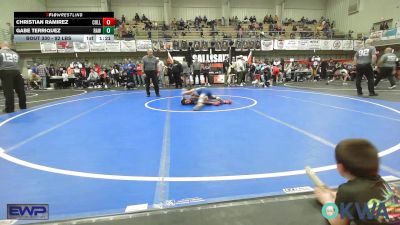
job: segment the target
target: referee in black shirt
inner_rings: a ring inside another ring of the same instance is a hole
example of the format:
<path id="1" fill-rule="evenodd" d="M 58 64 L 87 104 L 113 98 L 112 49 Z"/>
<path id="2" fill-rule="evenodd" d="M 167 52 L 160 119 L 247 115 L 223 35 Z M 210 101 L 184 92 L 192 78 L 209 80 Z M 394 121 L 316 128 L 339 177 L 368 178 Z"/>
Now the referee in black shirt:
<path id="1" fill-rule="evenodd" d="M 19 98 L 19 105 L 20 109 L 26 109 L 26 97 L 24 87 L 24 81 L 21 75 L 19 65 L 19 55 L 15 52 L 10 49 L 7 42 L 3 42 L 0 46 L 1 47 L 0 52 L 0 78 L 2 82 L 2 85 L 5 98 L 5 108 L 2 112 L 9 113 L 14 112 L 14 88 Z"/>

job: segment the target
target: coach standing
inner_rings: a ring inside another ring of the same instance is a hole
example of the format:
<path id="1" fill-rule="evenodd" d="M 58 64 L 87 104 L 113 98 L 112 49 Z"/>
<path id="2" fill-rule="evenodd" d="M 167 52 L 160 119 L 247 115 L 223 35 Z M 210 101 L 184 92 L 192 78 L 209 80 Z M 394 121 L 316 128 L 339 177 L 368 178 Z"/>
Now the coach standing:
<path id="1" fill-rule="evenodd" d="M 385 50 L 385 54 L 381 57 L 377 64 L 379 69 L 379 72 L 374 84 L 376 87 L 382 78 L 382 77 L 386 77 L 389 81 L 391 86 L 390 85 L 389 89 L 393 89 L 397 86 L 394 79 L 394 75 L 396 70 L 396 62 L 398 61 L 398 57 L 392 52 L 394 50 L 391 48 L 386 48 Z"/>
<path id="2" fill-rule="evenodd" d="M 147 97 L 150 97 L 150 80 L 151 78 L 156 94 L 156 96 L 160 97 L 158 82 L 157 73 L 157 65 L 158 61 L 156 57 L 153 56 L 153 52 L 152 48 L 147 50 L 147 55 L 142 58 L 143 64 L 143 70 L 146 76 L 145 75 L 145 79 L 146 91 Z"/>
<path id="3" fill-rule="evenodd" d="M 1 49 L 0 50 L 0 78 L 2 82 L 2 85 L 5 98 L 5 108 L 2 112 L 9 113 L 14 112 L 14 88 L 19 98 L 19 105 L 20 109 L 26 109 L 26 97 L 24 87 L 24 82 L 20 72 L 19 64 L 19 55 L 15 52 L 10 49 L 7 42 L 5 42 L 0 45 Z"/>
<path id="4" fill-rule="evenodd" d="M 359 95 L 363 95 L 362 91 L 361 82 L 363 76 L 365 75 L 368 81 L 368 84 L 369 96 L 375 96 L 379 95 L 375 93 L 374 88 L 374 77 L 373 73 L 372 64 L 375 64 L 377 59 L 375 47 L 371 46 L 373 40 L 369 39 L 368 38 L 365 42 L 365 46 L 357 51 L 354 57 L 354 61 L 356 65 L 356 69 L 357 73 L 356 76 L 356 80 L 357 94 Z"/>

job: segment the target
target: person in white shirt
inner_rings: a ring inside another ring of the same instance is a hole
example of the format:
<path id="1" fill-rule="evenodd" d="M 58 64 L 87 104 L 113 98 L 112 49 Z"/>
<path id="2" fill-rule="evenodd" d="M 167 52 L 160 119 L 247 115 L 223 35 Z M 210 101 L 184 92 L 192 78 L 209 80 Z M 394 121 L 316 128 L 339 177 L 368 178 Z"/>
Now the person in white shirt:
<path id="1" fill-rule="evenodd" d="M 243 56 L 239 56 L 235 66 L 237 74 L 237 79 L 238 85 L 242 86 L 246 83 L 244 83 L 245 79 L 244 74 L 245 76 L 245 71 L 246 67 L 245 62 L 243 58 Z"/>
<path id="2" fill-rule="evenodd" d="M 99 77 L 98 73 L 93 70 L 95 69 L 91 69 L 91 73 L 90 71 L 88 78 L 87 79 L 87 86 L 88 84 L 89 88 L 93 88 L 89 85 L 93 85 L 93 87 L 97 87 L 97 82 L 99 78 Z"/>
<path id="3" fill-rule="evenodd" d="M 164 74 L 165 70 L 165 66 L 164 62 L 157 57 L 158 62 L 157 65 L 157 69 L 159 73 L 159 78 L 161 86 L 165 87 L 164 86 L 165 82 L 165 78 Z"/>
<path id="4" fill-rule="evenodd" d="M 111 75 L 112 83 L 114 83 L 116 87 L 119 87 L 119 71 L 115 66 L 111 69 L 111 73 L 110 71 Z"/>
<path id="5" fill-rule="evenodd" d="M 28 78 L 29 80 L 32 76 L 32 70 L 30 65 L 27 67 L 28 71 Z"/>
<path id="6" fill-rule="evenodd" d="M 228 86 L 230 86 L 234 85 L 235 81 L 234 78 L 235 80 L 234 76 L 236 76 L 235 73 L 236 75 L 235 69 L 236 71 L 236 61 L 232 61 L 230 65 L 228 67 L 228 72 L 227 70 L 228 78 L 228 82 L 227 80 Z"/>
<path id="7" fill-rule="evenodd" d="M 62 75 L 63 84 L 62 84 L 64 89 L 64 87 L 67 87 L 69 81 L 68 77 L 69 79 L 68 72 L 67 74 L 66 70 L 63 70 Z"/>

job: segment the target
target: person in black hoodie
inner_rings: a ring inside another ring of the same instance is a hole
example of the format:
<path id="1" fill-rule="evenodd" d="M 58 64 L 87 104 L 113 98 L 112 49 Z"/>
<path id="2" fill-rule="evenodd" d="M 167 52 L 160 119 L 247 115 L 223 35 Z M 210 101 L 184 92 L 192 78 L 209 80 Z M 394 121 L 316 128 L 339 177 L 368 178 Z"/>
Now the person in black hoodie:
<path id="1" fill-rule="evenodd" d="M 183 71 L 182 65 L 179 61 L 175 60 L 172 66 L 172 73 L 174 78 L 175 84 L 175 86 L 178 90 L 178 88 L 182 88 L 182 82 L 181 75 Z"/>

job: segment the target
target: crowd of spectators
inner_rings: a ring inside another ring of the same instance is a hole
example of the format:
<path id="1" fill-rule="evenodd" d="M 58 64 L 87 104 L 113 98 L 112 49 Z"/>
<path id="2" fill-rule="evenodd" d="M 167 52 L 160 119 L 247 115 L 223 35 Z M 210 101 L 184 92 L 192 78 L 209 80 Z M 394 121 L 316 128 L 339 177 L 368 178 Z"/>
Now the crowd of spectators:
<path id="1" fill-rule="evenodd" d="M 225 22 L 225 18 L 219 19 L 210 19 L 205 16 L 197 16 L 192 20 L 185 20 L 182 18 L 178 19 L 174 18 L 168 27 L 164 23 L 159 25 L 154 21 L 150 21 L 144 14 L 140 17 L 137 12 L 131 23 L 129 23 L 123 14 L 117 24 L 119 37 L 124 38 L 135 38 L 142 29 L 146 32 L 148 40 L 152 38 L 152 33 L 155 30 L 161 30 L 162 38 L 173 38 L 184 37 L 194 33 L 200 37 L 207 36 L 213 38 L 219 36 L 223 38 L 232 38 L 232 33 L 236 31 L 235 38 L 260 38 L 268 36 L 275 37 L 282 37 L 289 33 L 291 38 L 319 38 L 323 37 L 330 38 L 335 34 L 335 22 L 323 17 L 319 19 L 311 19 L 304 17 L 297 21 L 290 18 L 281 19 L 276 15 L 265 15 L 262 21 L 258 21 L 256 16 L 246 16 L 241 20 L 236 16 L 231 17 Z M 219 29 L 219 26 L 226 24 L 233 26 L 232 32 L 225 29 Z M 145 26 L 138 26 L 140 22 Z M 207 27 L 207 32 L 204 31 Z"/>
<path id="2" fill-rule="evenodd" d="M 134 17 L 131 21 L 127 21 L 125 15 L 122 15 L 121 18 L 116 20 L 115 31 L 119 38 L 135 38 L 139 33 L 139 26 L 141 29 L 140 23 L 144 24 L 144 25 L 143 29 L 147 32 L 149 40 L 150 38 L 151 40 L 151 31 L 159 28 L 157 22 L 153 22 L 143 14 L 142 14 L 141 18 L 137 12 Z"/>
<path id="3" fill-rule="evenodd" d="M 105 65 L 76 62 L 71 62 L 69 65 L 65 64 L 54 65 L 54 64 L 47 65 L 42 63 L 37 63 L 28 66 L 28 72 L 27 83 L 31 89 L 40 89 L 44 90 L 50 87 L 53 82 L 55 88 L 102 89 L 106 89 L 116 87 L 123 87 L 127 89 L 136 88 L 145 86 L 143 64 L 140 60 L 136 61 L 129 59 L 125 59 L 121 62 L 114 61 L 113 64 Z M 192 85 L 196 83 L 200 84 L 200 76 L 191 78 L 193 70 L 193 64 L 189 65 L 185 59 L 182 63 L 175 60 L 173 63 L 166 63 L 162 60 L 158 60 L 157 67 L 157 73 L 161 87 L 174 86 L 178 87 Z M 206 81 L 205 85 L 210 86 L 209 75 L 211 63 L 207 62 L 205 63 L 198 63 L 199 74 L 206 76 Z"/>
<path id="4" fill-rule="evenodd" d="M 144 85 L 142 66 L 140 61 L 135 62 L 130 59 L 125 59 L 122 63 L 115 62 L 108 65 L 101 65 L 97 63 L 92 64 L 88 63 L 72 62 L 68 65 L 64 64 L 55 65 L 51 63 L 48 67 L 44 64 L 34 64 L 28 67 L 28 76 L 27 78 L 29 86 L 33 89 L 45 89 L 49 87 L 51 83 L 55 83 L 60 88 L 76 87 L 77 88 L 106 88 L 114 86 L 117 87 L 123 86 L 129 88 Z"/>

